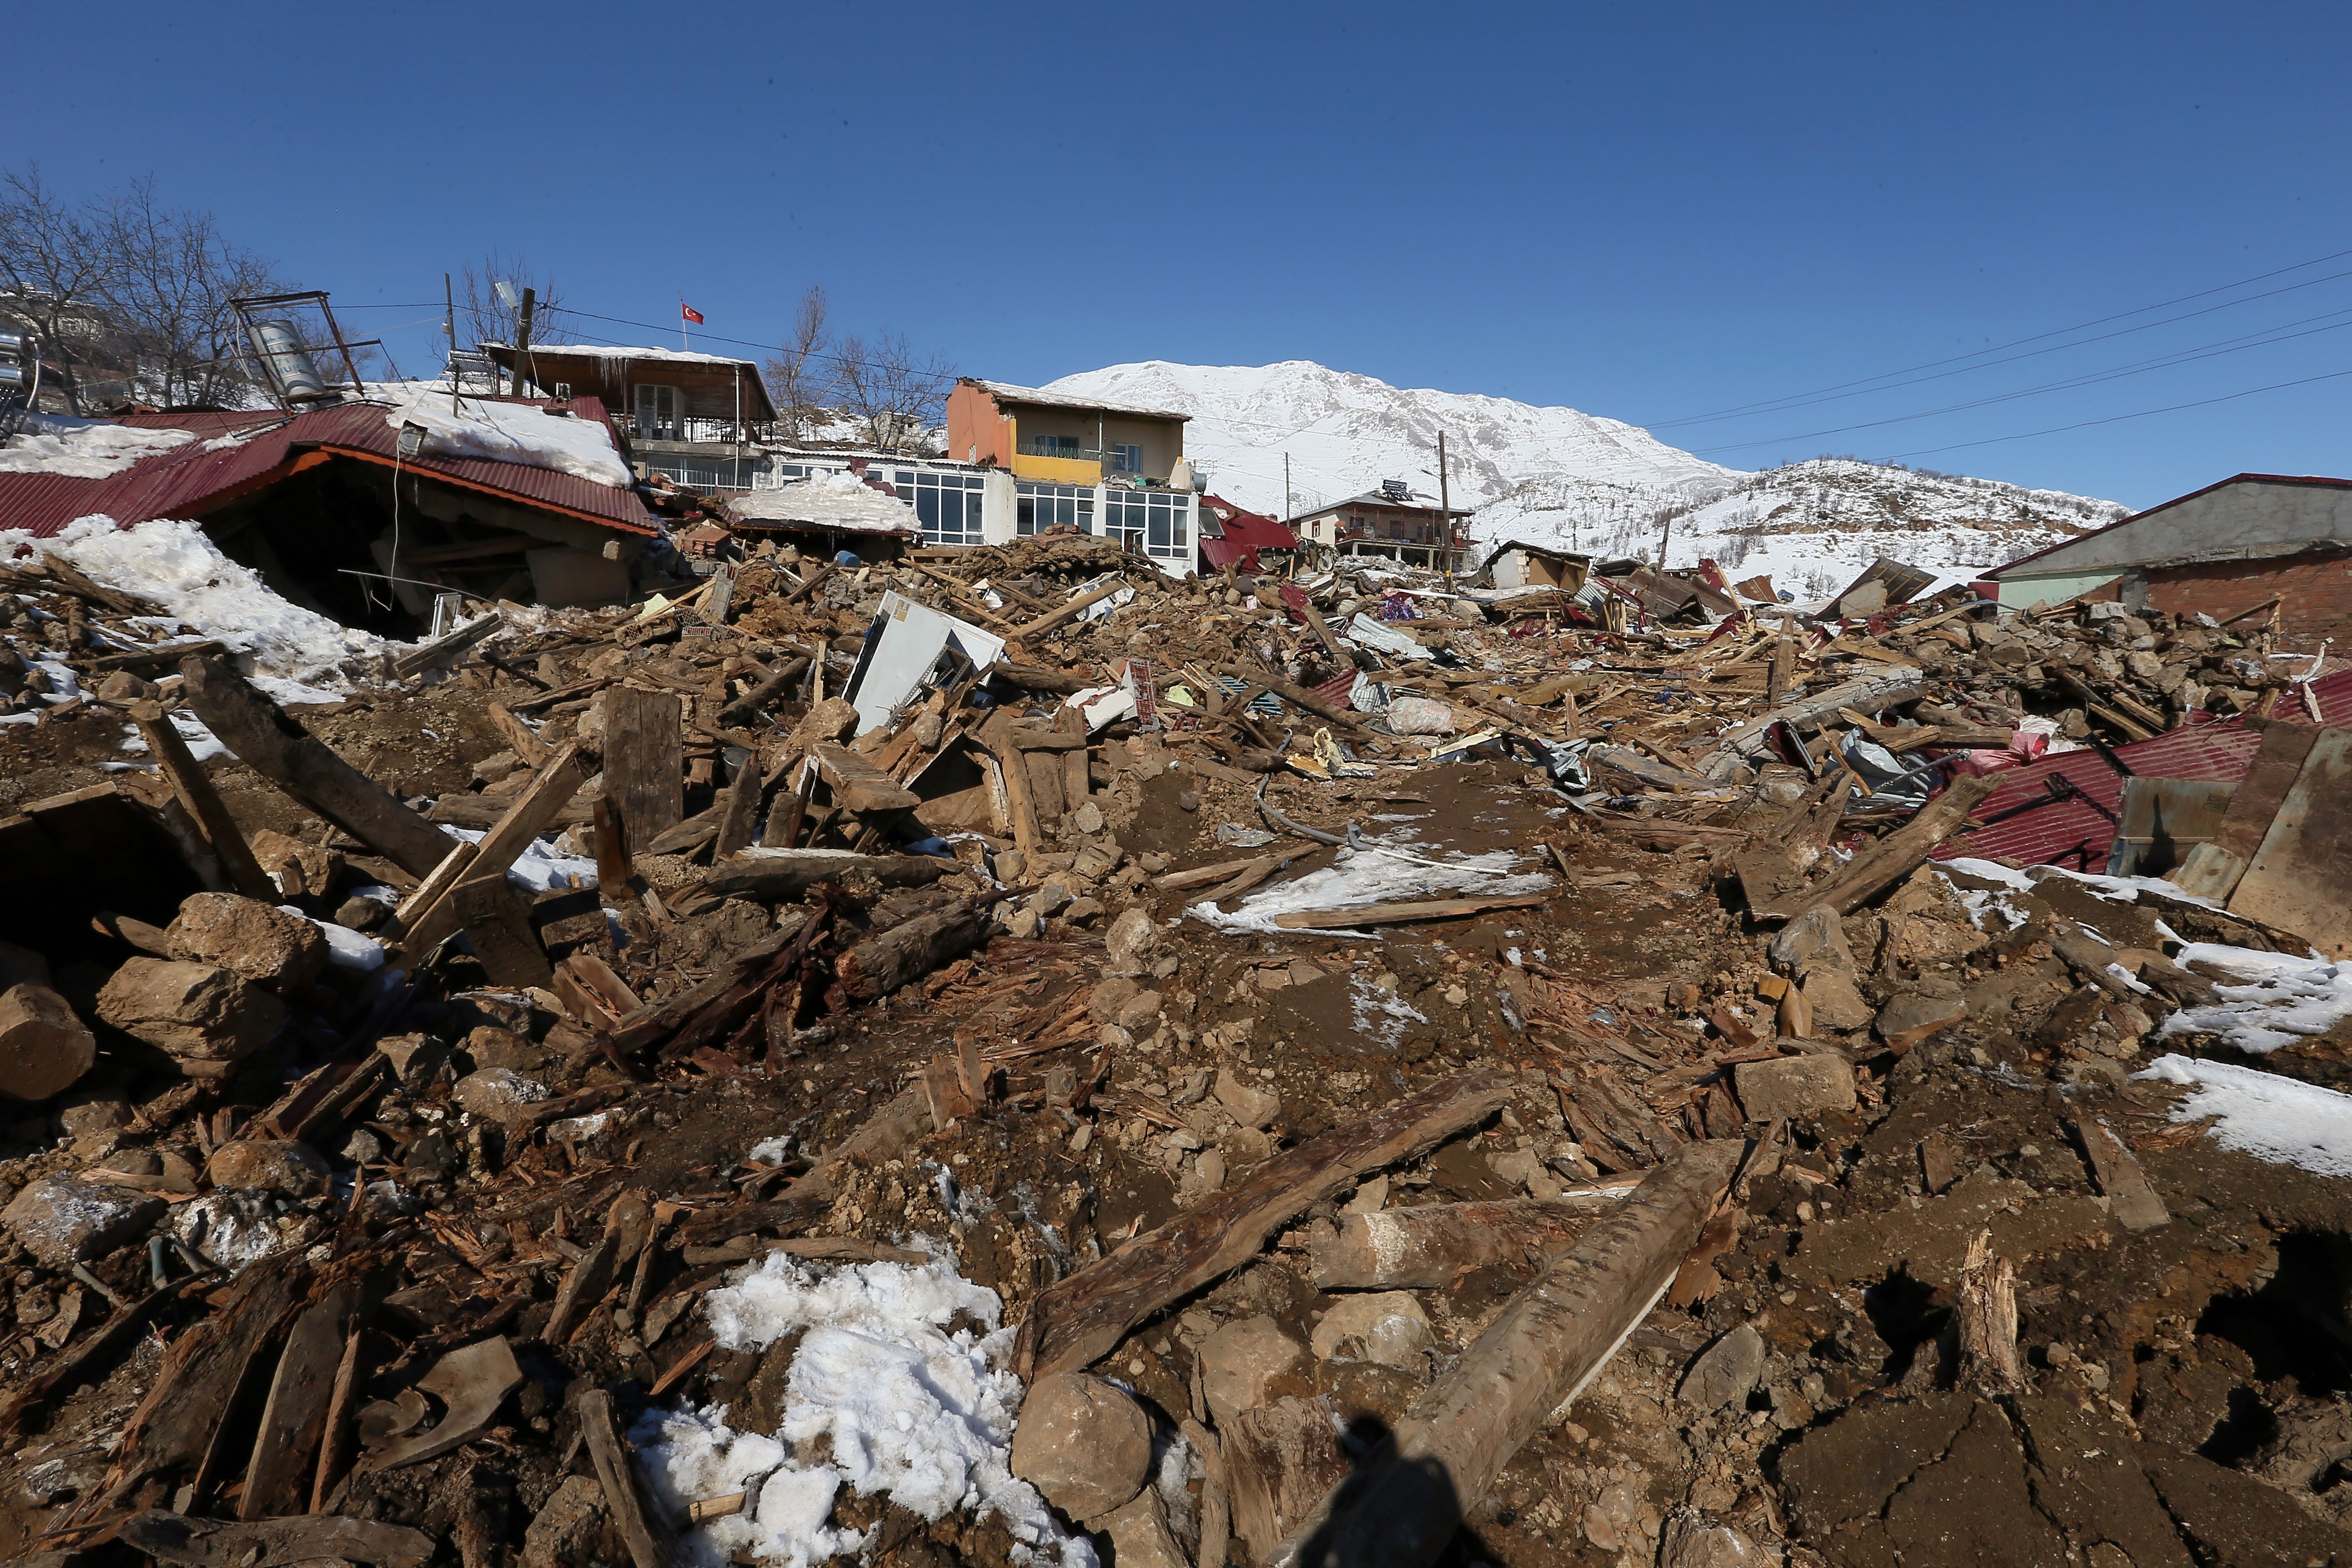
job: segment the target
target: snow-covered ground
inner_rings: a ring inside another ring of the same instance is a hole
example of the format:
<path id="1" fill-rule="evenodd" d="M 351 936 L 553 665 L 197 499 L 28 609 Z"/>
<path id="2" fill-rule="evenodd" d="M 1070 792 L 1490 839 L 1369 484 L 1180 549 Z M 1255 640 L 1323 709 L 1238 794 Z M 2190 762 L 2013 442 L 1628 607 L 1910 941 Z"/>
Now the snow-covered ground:
<path id="1" fill-rule="evenodd" d="M 0 445 L 0 472 L 53 474 L 70 478 L 99 479 L 109 477 L 157 452 L 182 445 L 194 438 L 188 431 L 131 428 L 113 423 L 62 416 L 30 416 L 23 432 Z"/>

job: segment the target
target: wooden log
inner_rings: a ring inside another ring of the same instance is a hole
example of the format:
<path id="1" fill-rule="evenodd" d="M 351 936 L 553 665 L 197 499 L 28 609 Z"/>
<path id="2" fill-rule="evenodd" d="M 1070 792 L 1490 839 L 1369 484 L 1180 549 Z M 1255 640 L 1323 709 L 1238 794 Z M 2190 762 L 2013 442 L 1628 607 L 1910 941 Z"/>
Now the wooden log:
<path id="1" fill-rule="evenodd" d="M 1559 1199 L 1432 1205 L 1341 1216 L 1335 1233 L 1309 1242 L 1309 1253 L 1318 1289 L 1450 1288 L 1463 1274 L 1493 1263 L 1539 1267 L 1579 1237 L 1596 1216 L 1613 1212 L 1631 1188 L 1594 1188 L 1588 1194 Z"/>
<path id="2" fill-rule="evenodd" d="M 549 747 L 532 730 L 503 704 L 494 702 L 488 705 L 487 712 L 492 725 L 525 766 L 535 769 L 544 765 L 551 754 Z"/>
<path id="3" fill-rule="evenodd" d="M 722 799 L 712 858 L 714 861 L 724 859 L 751 845 L 758 807 L 763 793 L 764 781 L 760 758 L 755 752 L 743 760 Z"/>
<path id="4" fill-rule="evenodd" d="M 887 888 L 925 887 L 960 868 L 960 863 L 939 857 L 896 855 L 860 855 L 844 849 L 761 849 L 712 867 L 699 884 L 705 892 L 723 897 L 740 897 L 773 904 L 793 900 L 820 881 L 835 881 L 853 874 L 871 877 Z"/>
<path id="5" fill-rule="evenodd" d="M 578 1406 L 583 1435 L 613 1521 L 627 1548 L 635 1568 L 669 1568 L 671 1555 L 652 1530 L 635 1473 L 634 1454 L 619 1430 L 614 1413 L 612 1394 L 602 1388 L 593 1388 L 581 1394 Z"/>
<path id="6" fill-rule="evenodd" d="M 1040 667 L 1011 663 L 1000 663 L 989 672 L 990 678 L 1010 685 L 1028 689 L 1070 695 L 1101 683 L 1074 673 L 1049 669 Z"/>
<path id="7" fill-rule="evenodd" d="M 1557 895 L 1550 893 L 1529 894 L 1388 903 L 1352 910 L 1307 910 L 1276 915 L 1275 924 L 1284 929 L 1335 929 L 1364 925 L 1381 925 L 1463 918 L 1495 910 L 1526 908 L 1542 904 Z"/>
<path id="8" fill-rule="evenodd" d="M 644 845 L 684 817 L 683 707 L 679 696 L 624 686 L 613 689 L 605 697 L 603 793 L 619 812 L 632 841 Z"/>
<path id="9" fill-rule="evenodd" d="M 821 742 L 809 751 L 840 809 L 859 815 L 880 814 L 908 810 L 920 805 L 920 799 L 862 755 L 840 744 Z"/>
<path id="10" fill-rule="evenodd" d="M 1829 904 L 1841 915 L 1848 914 L 1916 869 L 1942 840 L 1959 829 L 1970 811 L 2000 785 L 2000 774 L 1963 775 L 1895 832 L 1865 847 L 1825 883 L 1799 889 L 1754 912 L 1759 920 L 1787 921 L 1817 905 Z"/>
<path id="11" fill-rule="evenodd" d="M 358 1285 L 346 1282 L 298 1315 L 275 1371 L 237 1504 L 236 1518 L 247 1521 L 303 1512 L 308 1503 L 309 1468 L 301 1462 L 317 1452 L 324 1434 L 336 1374 L 347 1340 L 353 1331 L 361 1298 Z"/>
<path id="12" fill-rule="evenodd" d="M 1156 1311 L 1248 1261 L 1278 1226 L 1369 1172 L 1419 1154 L 1504 1106 L 1513 1094 L 1512 1080 L 1491 1071 L 1451 1078 L 1364 1115 L 1352 1123 L 1254 1167 L 1235 1184 L 1102 1259 L 1065 1278 L 1035 1298 L 1014 1346 L 1014 1369 L 1025 1380 L 1085 1367 L 1113 1349 L 1129 1330 Z"/>
<path id="13" fill-rule="evenodd" d="M 1129 586 L 1123 578 L 1114 577 L 1111 581 L 1080 597 L 1069 601 L 1043 616 L 1013 630 L 1011 635 L 1013 640 L 1029 640 L 1058 627 L 1095 604 L 1113 595 Z"/>
<path id="14" fill-rule="evenodd" d="M 188 700 L 209 729 L 236 756 L 290 796 L 415 877 L 425 877 L 446 857 L 449 838 L 314 737 L 220 658 L 184 659 L 180 667 Z"/>
<path id="15" fill-rule="evenodd" d="M 568 1271 L 558 1290 L 551 1315 L 541 1337 L 550 1346 L 564 1345 L 588 1309 L 599 1302 L 615 1281 L 622 1240 L 609 1226 L 604 1234 Z"/>
<path id="16" fill-rule="evenodd" d="M 723 1206 L 698 1211 L 684 1216 L 677 1225 L 677 1234 L 683 1242 L 698 1245 L 725 1240 L 765 1229 L 800 1228 L 821 1219 L 830 1207 L 830 1197 L 786 1196 L 779 1199 L 752 1203 L 730 1202 Z"/>
<path id="17" fill-rule="evenodd" d="M 274 880 L 261 868 L 244 835 L 202 767 L 159 703 L 139 702 L 128 711 L 184 809 L 200 825 L 234 890 L 248 898 L 277 903 L 282 897 Z"/>
<path id="18" fill-rule="evenodd" d="M 861 1000 L 872 1000 L 886 995 L 970 952 L 980 941 L 982 921 L 978 911 L 961 904 L 909 920 L 851 948 L 835 964 L 836 977 L 845 995 Z"/>
<path id="19" fill-rule="evenodd" d="M 745 723 L 770 704 L 784 695 L 809 668 L 810 660 L 806 658 L 794 658 L 777 667 L 744 694 L 721 709 L 719 717 L 721 725 L 738 725 Z"/>
<path id="20" fill-rule="evenodd" d="M 191 1518 L 160 1510 L 146 1510 L 121 1522 L 113 1539 L 157 1563 L 195 1568 L 282 1568 L 290 1564 L 337 1561 L 370 1564 L 379 1568 L 425 1568 L 436 1550 L 434 1538 L 422 1531 L 372 1520 L 317 1514 L 236 1522 L 207 1518 Z"/>
<path id="21" fill-rule="evenodd" d="M 30 1103 L 45 1100 L 76 1083 L 96 1062 L 97 1038 L 63 995 L 47 985 L 33 981 L 8 982 L 0 979 L 0 1097 Z"/>
<path id="22" fill-rule="evenodd" d="M 1991 1252 L 1991 1232 L 1987 1228 L 1969 1242 L 1962 1265 L 1955 1318 L 1959 1384 L 1992 1397 L 2014 1393 L 2025 1385 L 2018 1353 L 2014 1263 Z"/>
<path id="23" fill-rule="evenodd" d="M 1584 1387 L 1665 1292 L 1733 1176 L 1743 1145 L 1736 1140 L 1691 1144 L 1650 1174 L 1612 1216 L 1596 1224 L 1569 1253 L 1516 1295 L 1456 1363 L 1413 1404 L 1373 1458 L 1331 1493 L 1318 1515 L 1296 1534 L 1299 1568 L 1425 1568 L 1441 1555 L 1473 1507 L 1523 1444 Z"/>
<path id="24" fill-rule="evenodd" d="M 1042 849 L 1045 842 L 1030 784 L 1024 755 L 1008 737 L 1014 723 L 1010 714 L 1002 710 L 979 731 L 979 741 L 999 763 L 1012 832 L 1016 847 L 1025 855 L 1034 855 Z"/>
<path id="25" fill-rule="evenodd" d="M 503 628 L 503 618 L 494 611 L 436 640 L 394 659 L 393 671 L 402 679 L 411 679 L 452 661 L 460 654 Z"/>
<path id="26" fill-rule="evenodd" d="M 1265 670 L 1234 664 L 1216 664 L 1210 668 L 1216 673 L 1229 675 L 1246 681 L 1262 684 L 1267 690 L 1350 734 L 1368 736 L 1374 734 L 1351 714 L 1314 692 L 1297 686 Z"/>
<path id="27" fill-rule="evenodd" d="M 311 1485 L 309 1511 L 314 1515 L 323 1511 L 326 1500 L 341 1479 L 359 1377 L 359 1359 L 364 1331 L 356 1328 L 348 1335 L 332 1384 Z"/>

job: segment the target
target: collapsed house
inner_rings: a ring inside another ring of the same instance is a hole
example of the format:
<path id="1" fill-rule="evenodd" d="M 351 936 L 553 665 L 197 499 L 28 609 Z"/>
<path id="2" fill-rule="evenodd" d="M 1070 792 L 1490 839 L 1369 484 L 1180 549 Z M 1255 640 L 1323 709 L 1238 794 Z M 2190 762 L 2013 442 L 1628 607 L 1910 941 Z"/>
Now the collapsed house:
<path id="1" fill-rule="evenodd" d="M 1626 562 L 1559 584 L 1476 585 L 1374 558 L 1276 577 L 1171 577 L 1117 539 L 1054 526 L 1003 543 L 869 556 L 793 524 L 882 492 L 834 479 L 728 531 L 749 548 L 677 598 L 541 612 L 479 603 L 455 634 L 362 664 L 337 701 L 277 701 L 224 645 L 37 540 L 9 563 L 0 941 L 0 1182 L 11 1294 L 0 1358 L 0 1523 L 44 1563 L 819 1563 L 1220 1564 L 1962 1562 L 2313 1563 L 2352 1556 L 2340 1456 L 2352 1409 L 2333 1336 L 2352 1223 L 2347 984 L 2324 928 L 2351 717 L 2340 679 L 2278 648 L 2273 622 L 2079 600 L 2020 612 L 1885 563 L 1816 606 Z M 2182 797 L 2115 809 L 2200 746 L 2253 757 L 2210 839 L 2186 843 Z M 2146 874 L 2203 853 L 2219 892 Z"/>

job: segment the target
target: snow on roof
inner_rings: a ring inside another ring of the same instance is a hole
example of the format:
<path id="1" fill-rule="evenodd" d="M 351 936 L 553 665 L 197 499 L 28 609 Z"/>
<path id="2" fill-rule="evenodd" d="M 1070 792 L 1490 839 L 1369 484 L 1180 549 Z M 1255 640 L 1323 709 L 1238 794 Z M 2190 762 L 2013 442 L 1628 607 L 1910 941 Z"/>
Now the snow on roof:
<path id="1" fill-rule="evenodd" d="M 1001 402 L 1124 414 L 1160 419 L 1189 421 L 1192 416 L 1180 412 L 1085 397 L 976 378 L 963 378 L 967 384 L 982 389 Z"/>
<path id="2" fill-rule="evenodd" d="M 845 471 L 820 473 L 772 490 L 755 490 L 728 500 L 724 509 L 732 521 L 747 523 L 793 524 L 850 531 L 914 533 L 921 527 L 912 509 Z"/>
<path id="3" fill-rule="evenodd" d="M 633 489 L 635 479 L 620 457 L 604 421 L 556 415 L 531 404 L 462 398 L 453 415 L 445 390 L 425 383 L 372 384 L 370 396 L 388 402 L 384 422 L 395 429 L 413 422 L 426 429 L 424 451 L 435 456 L 477 458 L 552 470 L 618 489 Z"/>
<path id="4" fill-rule="evenodd" d="M 194 438 L 188 430 L 134 428 L 110 422 L 58 416 L 34 416 L 28 418 L 25 432 L 0 445 L 0 472 L 52 474 L 68 478 L 102 479 L 121 471 L 153 453 L 181 445 Z"/>
<path id="5" fill-rule="evenodd" d="M 755 362 L 742 358 L 653 347 L 620 345 L 598 345 L 533 342 L 529 352 L 533 355 L 583 357 L 605 360 L 652 361 L 756 368 Z M 513 353 L 510 343 L 485 341 L 478 345 L 482 352 Z"/>
<path id="6" fill-rule="evenodd" d="M 1396 498 L 1383 491 L 1366 492 L 1328 503 L 1298 513 L 1299 517 L 1314 517 L 1352 506 L 1381 506 L 1403 510 L 1439 511 L 1441 504 L 1438 498 L 1412 489 L 1405 498 Z M 1456 506 L 1450 509 L 1450 514 L 1455 516 L 1470 516 L 1473 509 Z"/>

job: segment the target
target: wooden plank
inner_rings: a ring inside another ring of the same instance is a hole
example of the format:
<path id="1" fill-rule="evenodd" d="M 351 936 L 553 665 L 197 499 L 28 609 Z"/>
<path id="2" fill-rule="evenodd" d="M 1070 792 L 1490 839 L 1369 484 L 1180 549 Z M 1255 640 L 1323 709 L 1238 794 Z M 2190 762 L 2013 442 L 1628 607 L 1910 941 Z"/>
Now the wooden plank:
<path id="1" fill-rule="evenodd" d="M 920 805 L 920 799 L 862 755 L 843 745 L 826 742 L 812 746 L 810 755 L 814 758 L 821 774 L 833 792 L 835 805 L 855 815 L 909 810 Z"/>
<path id="2" fill-rule="evenodd" d="M 233 1522 L 215 1519 L 187 1517 L 160 1510 L 146 1510 L 123 1521 L 114 1539 L 150 1560 L 181 1568 L 284 1568 L 289 1564 L 337 1562 L 372 1564 L 378 1568 L 425 1568 L 436 1549 L 433 1536 L 415 1529 L 366 1519 L 316 1515 Z"/>
<path id="3" fill-rule="evenodd" d="M 2316 734 L 2302 768 L 2229 900 L 2229 910 L 2299 934 L 2328 958 L 2341 958 L 2352 952 L 2352 813 L 2343 806 L 2352 796 L 2352 730 L 2325 729 Z"/>
<path id="4" fill-rule="evenodd" d="M 213 733 L 236 756 L 288 795 L 415 877 L 425 878 L 446 855 L 448 837 L 313 736 L 220 658 L 184 659 L 181 668 L 189 701 Z"/>
<path id="5" fill-rule="evenodd" d="M 743 759 L 722 798 L 720 818 L 711 855 L 714 862 L 727 858 L 751 844 L 758 806 L 763 792 L 763 776 L 760 759 L 756 752 Z"/>
<path id="6" fill-rule="evenodd" d="M 676 694 L 617 686 L 605 698 L 604 795 L 617 809 L 631 843 L 644 845 L 684 817 L 683 705 Z"/>
<path id="7" fill-rule="evenodd" d="M 2243 861 L 2251 858 L 2260 847 L 2274 816 L 2296 780 L 2321 731 L 2313 726 L 2274 721 L 2263 728 L 2258 751 L 2211 839 L 2212 845 Z"/>
<path id="8" fill-rule="evenodd" d="M 493 702 L 488 706 L 488 714 L 493 726 L 525 766 L 535 769 L 543 765 L 551 754 L 548 747 L 533 731 L 503 704 Z"/>
<path id="9" fill-rule="evenodd" d="M 1467 1514 L 1520 1448 L 1579 1393 L 1664 1296 L 1728 1184 L 1744 1145 L 1735 1139 L 1690 1144 L 1659 1165 L 1610 1217 L 1596 1224 L 1569 1253 L 1514 1297 L 1463 1356 L 1411 1406 L 1370 1466 L 1335 1487 L 1316 1516 L 1295 1533 L 1300 1549 L 1275 1555 L 1313 1568 L 1428 1568 L 1450 1544 Z"/>
<path id="10" fill-rule="evenodd" d="M 502 617 L 494 611 L 444 637 L 394 660 L 394 671 L 401 679 L 409 679 L 451 661 L 459 654 L 500 630 L 503 625 Z"/>
<path id="11" fill-rule="evenodd" d="M 1917 868 L 1938 843 L 1960 827 L 1970 811 L 1999 785 L 2000 774 L 1962 776 L 1895 832 L 1864 848 L 1826 882 L 1799 890 L 1773 905 L 1754 910 L 1759 919 L 1787 921 L 1817 904 L 1829 904 L 1841 915 L 1847 914 Z"/>
<path id="12" fill-rule="evenodd" d="M 199 763 L 159 703 L 134 703 L 129 712 L 185 810 L 202 827 L 234 889 L 243 896 L 276 904 L 282 897 L 274 880 L 260 868 L 243 834 Z"/>
<path id="13" fill-rule="evenodd" d="M 421 953 L 444 940 L 467 921 L 456 905 L 460 889 L 474 884 L 490 884 L 468 895 L 475 908 L 493 912 L 499 925 L 512 930 L 517 919 L 524 934 L 530 929 L 519 903 L 503 894 L 505 872 L 540 834 L 547 830 L 583 782 L 575 746 L 568 746 L 543 766 L 478 844 L 453 847 L 396 911 L 387 927 L 410 954 Z M 512 905 L 510 917 L 499 905 Z M 545 967 L 542 954 L 537 967 Z"/>
<path id="14" fill-rule="evenodd" d="M 347 1283 L 332 1290 L 297 1317 L 275 1372 L 237 1506 L 236 1518 L 248 1521 L 302 1512 L 307 1505 L 308 1468 L 301 1461 L 316 1453 L 323 1436 L 337 1369 L 359 1305 L 359 1286 Z"/>
<path id="15" fill-rule="evenodd" d="M 1112 1350 L 1130 1329 L 1169 1304 L 1247 1262 L 1278 1226 L 1368 1172 L 1415 1156 L 1497 1110 L 1512 1098 L 1513 1079 L 1499 1071 L 1448 1079 L 1361 1116 L 1350 1124 L 1258 1164 L 1230 1187 L 1107 1257 L 1065 1278 L 1034 1299 L 1016 1341 L 1013 1369 L 1027 1381 L 1056 1372 L 1084 1368 Z"/>
<path id="16" fill-rule="evenodd" d="M 671 1556 L 653 1532 L 635 1475 L 633 1452 L 619 1430 L 614 1412 L 612 1394 L 602 1388 L 592 1388 L 581 1396 L 578 1406 L 582 1431 L 612 1519 L 630 1554 L 635 1568 L 669 1568 Z"/>
<path id="17" fill-rule="evenodd" d="M 1462 918 L 1495 910 L 1526 908 L 1542 904 L 1557 895 L 1552 893 L 1389 903 L 1351 910 L 1307 910 L 1277 915 L 1274 922 L 1283 929 L 1331 929 L 1364 925 L 1381 925 Z"/>

